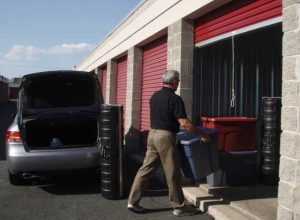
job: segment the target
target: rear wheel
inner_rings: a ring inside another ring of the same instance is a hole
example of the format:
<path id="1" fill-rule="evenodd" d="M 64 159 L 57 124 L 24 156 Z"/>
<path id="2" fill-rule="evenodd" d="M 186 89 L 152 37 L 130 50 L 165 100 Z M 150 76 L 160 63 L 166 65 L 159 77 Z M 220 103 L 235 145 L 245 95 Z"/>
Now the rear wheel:
<path id="1" fill-rule="evenodd" d="M 13 185 L 22 185 L 26 184 L 26 182 L 23 177 L 19 174 L 13 174 L 9 172 L 8 175 L 9 173 L 9 182 Z"/>

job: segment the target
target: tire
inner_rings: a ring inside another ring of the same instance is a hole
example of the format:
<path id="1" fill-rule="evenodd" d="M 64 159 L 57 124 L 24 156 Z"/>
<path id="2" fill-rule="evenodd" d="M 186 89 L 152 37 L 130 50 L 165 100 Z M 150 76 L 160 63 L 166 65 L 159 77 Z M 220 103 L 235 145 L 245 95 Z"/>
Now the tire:
<path id="1" fill-rule="evenodd" d="M 10 184 L 15 185 L 25 185 L 26 183 L 26 181 L 19 175 L 21 174 L 13 174 L 9 172 L 8 175 L 9 173 L 9 180 Z"/>

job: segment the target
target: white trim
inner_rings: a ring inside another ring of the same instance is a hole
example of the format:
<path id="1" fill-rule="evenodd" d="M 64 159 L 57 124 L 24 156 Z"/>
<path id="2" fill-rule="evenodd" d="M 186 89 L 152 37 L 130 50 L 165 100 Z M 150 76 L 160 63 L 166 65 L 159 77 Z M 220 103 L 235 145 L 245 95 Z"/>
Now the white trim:
<path id="1" fill-rule="evenodd" d="M 281 16 L 279 17 L 278 17 L 266 20 L 262 22 L 257 23 L 252 25 L 232 31 L 228 33 L 223 34 L 212 38 L 195 44 L 196 47 L 202 47 L 215 42 L 228 38 L 232 36 L 238 35 L 244 33 L 254 30 L 269 26 L 274 24 L 282 22 L 282 16 Z"/>
<path id="2" fill-rule="evenodd" d="M 159 18 L 164 14 L 180 3 L 183 0 L 173 0 L 176 2 L 174 2 L 161 12 L 157 15 L 148 21 L 140 27 L 134 27 L 137 29 L 133 31 L 135 32 L 130 33 L 126 36 L 125 37 L 120 39 L 118 37 L 119 42 L 115 45 L 111 47 L 100 56 L 99 56 L 86 66 L 85 65 L 84 69 L 94 69 L 90 67 L 95 64 L 95 63 L 113 50 L 118 47 L 132 37 L 137 33 L 142 31 L 145 27 L 152 23 Z M 133 11 L 121 21 L 121 23 L 114 28 L 112 32 L 107 35 L 104 40 L 103 43 L 100 44 L 92 51 L 91 56 L 98 50 L 100 50 L 102 45 L 107 41 L 109 41 L 109 38 L 113 36 L 114 33 L 121 29 L 124 24 L 136 13 L 139 9 L 142 10 L 142 6 L 147 2 L 154 3 L 147 0 L 146 0 L 141 3 L 141 4 L 137 6 L 136 11 Z M 126 48 L 125 50 L 117 55 L 114 55 L 114 59 L 115 58 L 123 53 L 126 53 L 124 52 L 130 48 Z M 78 65 L 83 66 L 83 62 Z M 112 58 L 111 56 L 110 59 Z"/>
<path id="3" fill-rule="evenodd" d="M 76 70 L 81 70 L 90 71 L 123 53 L 127 53 L 127 50 L 141 43 L 155 35 L 166 31 L 169 26 L 181 19 L 186 17 L 210 4 L 214 4 L 215 0 L 161 0 L 144 0 L 136 10 L 131 13 L 131 15 L 116 27 L 112 33 L 99 44 L 95 50 L 93 51 L 77 65 Z"/>

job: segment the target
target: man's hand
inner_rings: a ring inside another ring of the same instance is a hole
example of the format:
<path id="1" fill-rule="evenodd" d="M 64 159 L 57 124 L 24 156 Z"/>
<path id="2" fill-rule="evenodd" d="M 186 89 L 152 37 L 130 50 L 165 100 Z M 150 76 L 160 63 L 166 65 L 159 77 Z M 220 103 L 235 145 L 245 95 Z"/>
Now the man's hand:
<path id="1" fill-rule="evenodd" d="M 204 134 L 200 135 L 201 136 L 200 140 L 202 141 L 200 142 L 207 143 L 211 142 L 211 139 L 209 135 L 202 135 Z"/>
<path id="2" fill-rule="evenodd" d="M 189 119 L 185 118 L 180 118 L 182 119 L 178 119 L 178 121 L 181 127 L 189 132 L 194 133 L 200 135 L 200 140 L 204 143 L 209 143 L 211 140 L 210 136 L 206 134 L 203 133 L 193 125 Z"/>
<path id="3" fill-rule="evenodd" d="M 179 118 L 178 121 L 181 127 L 185 130 L 191 133 L 196 133 L 197 131 L 196 127 L 194 126 L 188 118 Z"/>

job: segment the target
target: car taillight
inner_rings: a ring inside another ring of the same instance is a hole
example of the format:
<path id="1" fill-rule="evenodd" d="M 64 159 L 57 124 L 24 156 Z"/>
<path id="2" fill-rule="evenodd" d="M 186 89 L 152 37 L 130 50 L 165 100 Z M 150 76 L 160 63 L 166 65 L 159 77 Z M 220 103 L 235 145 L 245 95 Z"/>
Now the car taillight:
<path id="1" fill-rule="evenodd" d="M 9 142 L 21 142 L 21 135 L 19 131 L 7 131 L 6 134 L 6 141 Z"/>

